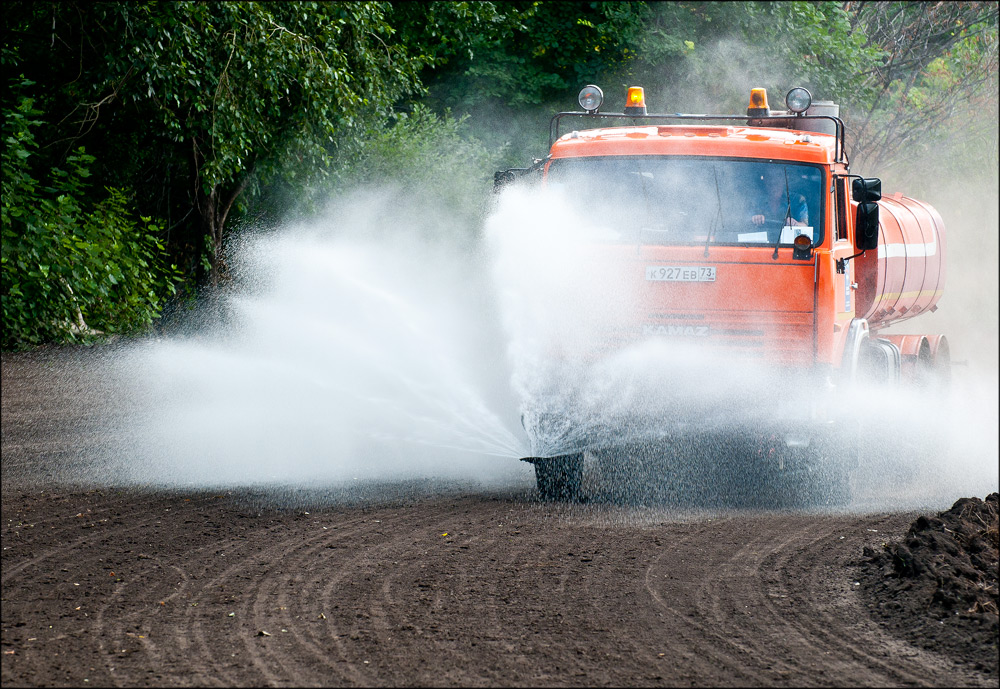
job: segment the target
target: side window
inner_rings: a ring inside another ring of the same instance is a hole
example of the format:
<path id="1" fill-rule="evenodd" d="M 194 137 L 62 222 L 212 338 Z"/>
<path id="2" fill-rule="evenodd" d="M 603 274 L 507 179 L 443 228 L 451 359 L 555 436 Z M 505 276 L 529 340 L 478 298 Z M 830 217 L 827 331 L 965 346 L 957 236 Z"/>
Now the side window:
<path id="1" fill-rule="evenodd" d="M 835 217 L 837 237 L 838 240 L 844 240 L 848 239 L 846 204 L 847 196 L 847 178 L 841 177 L 836 178 L 835 189 L 836 197 L 835 201 L 836 213 Z"/>

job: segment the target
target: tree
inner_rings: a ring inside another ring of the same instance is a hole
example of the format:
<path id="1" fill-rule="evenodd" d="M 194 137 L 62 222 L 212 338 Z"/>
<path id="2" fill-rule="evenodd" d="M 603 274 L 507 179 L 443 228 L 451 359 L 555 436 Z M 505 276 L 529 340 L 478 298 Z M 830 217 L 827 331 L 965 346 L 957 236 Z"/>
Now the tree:
<path id="1" fill-rule="evenodd" d="M 958 108 L 985 93 L 995 94 L 997 89 L 998 42 L 997 38 L 999 7 L 992 2 L 860 2 L 851 5 L 853 30 L 867 37 L 867 45 L 878 48 L 882 58 L 862 74 L 866 99 L 856 99 L 857 111 L 851 118 L 855 135 L 852 154 L 856 163 L 875 169 L 892 161 L 902 163 L 920 148 L 917 142 L 931 138 L 935 131 L 952 124 L 952 116 Z"/>
<path id="2" fill-rule="evenodd" d="M 422 62 L 392 40 L 393 30 L 384 18 L 389 5 L 378 2 L 217 3 L 147 2 L 137 3 L 97 2 L 42 7 L 19 5 L 15 23 L 24 40 L 13 50 L 5 46 L 5 59 L 42 71 L 50 54 L 76 78 L 51 73 L 45 83 L 52 90 L 38 101 L 56 110 L 68 101 L 73 110 L 47 119 L 61 121 L 64 132 L 52 136 L 92 142 L 99 160 L 104 152 L 114 159 L 120 141 L 127 152 L 121 166 L 136 187 L 146 185 L 146 199 L 152 196 L 151 186 L 170 179 L 172 203 L 186 204 L 198 221 L 194 251 L 205 256 L 209 283 L 219 282 L 224 234 L 234 206 L 262 183 L 280 177 L 323 174 L 330 150 L 343 138 L 358 135 L 368 123 L 383 120 L 400 97 L 419 90 L 418 71 Z M 51 41 L 41 41 L 50 23 Z M 102 174 L 117 176 L 112 168 Z"/>
<path id="3" fill-rule="evenodd" d="M 445 106 L 471 110 L 484 103 L 498 102 L 520 107 L 553 101 L 553 96 L 578 88 L 607 70 L 633 58 L 630 46 L 649 13 L 646 2 L 525 2 L 497 3 L 440 2 L 420 3 L 394 2 L 392 18 L 399 28 L 402 39 L 411 45 L 419 45 L 431 58 L 425 66 L 424 78 L 432 87 L 432 95 Z"/>
<path id="4" fill-rule="evenodd" d="M 112 44 L 114 35 L 122 36 L 120 50 L 111 51 L 102 84 L 102 101 L 116 96 L 126 103 L 140 104 L 158 119 L 162 134 L 181 144 L 189 154 L 191 195 L 208 245 L 211 285 L 218 281 L 226 223 L 234 204 L 252 184 L 323 168 L 329 149 L 345 131 L 386 115 L 396 99 L 417 89 L 416 66 L 399 47 L 389 43 L 393 29 L 384 21 L 385 6 L 378 2 L 346 3 L 154 3 L 137 6 L 122 3 L 105 6 L 98 20 Z"/>
<path id="5" fill-rule="evenodd" d="M 818 98 L 836 100 L 849 127 L 848 147 L 856 167 L 899 161 L 936 141 L 956 113 L 971 113 L 986 132 L 993 126 L 984 111 L 995 112 L 998 6 L 985 2 L 673 2 L 286 2 L 84 2 L 37 3 L 15 0 L 5 6 L 1 61 L 5 84 L 24 76 L 34 83 L 20 94 L 0 93 L 6 123 L 26 96 L 40 114 L 30 125 L 34 146 L 24 160 L 26 179 L 48 180 L 54 170 L 70 170 L 86 156 L 89 204 L 80 196 L 81 218 L 112 197 L 111 189 L 123 192 L 188 276 L 215 285 L 224 269 L 223 244 L 229 228 L 249 216 L 279 219 L 289 206 L 330 184 L 345 184 L 347 171 L 364 177 L 367 160 L 376 169 L 436 170 L 437 147 L 454 144 L 468 162 L 504 155 L 502 164 L 522 164 L 543 151 L 551 112 L 573 107 L 576 91 L 587 82 L 605 87 L 607 109 L 618 109 L 626 85 L 645 85 L 651 110 L 741 111 L 749 86 L 766 86 L 779 96 L 791 85 L 806 85 Z M 411 136 L 423 137 L 429 145 L 417 147 Z"/>
<path id="6" fill-rule="evenodd" d="M 21 95 L 16 109 L 5 112 L 3 127 L 2 184 L 2 236 L 0 290 L 3 321 L 2 347 L 8 350 L 53 341 L 76 341 L 107 333 L 131 333 L 145 328 L 160 314 L 161 298 L 173 292 L 174 270 L 164 265 L 163 246 L 155 236 L 158 229 L 148 218 L 134 218 L 126 191 L 109 187 L 103 200 L 95 203 L 89 200 L 89 166 L 95 160 L 81 147 L 66 158 L 64 168 L 50 168 L 37 180 L 29 164 L 39 148 L 33 133 L 41 124 L 31 98 Z M 15 94 L 32 84 L 15 82 L 10 88 Z"/>
<path id="7" fill-rule="evenodd" d="M 807 86 L 818 99 L 831 99 L 841 105 L 841 116 L 847 125 L 847 148 L 855 168 L 879 170 L 914 158 L 952 124 L 954 115 L 985 95 L 997 93 L 997 3 L 986 2 L 793 2 L 705 3 L 665 3 L 654 5 L 652 28 L 641 43 L 636 68 L 647 82 L 673 88 L 672 96 L 683 101 L 688 91 L 699 95 L 702 86 L 711 84 L 714 99 L 721 84 L 751 79 L 775 94 L 783 94 L 791 86 Z M 740 107 L 732 100 L 726 110 Z M 703 99 L 694 108 L 707 106 Z"/>
<path id="8" fill-rule="evenodd" d="M 637 57 L 636 46 L 650 14 L 648 2 L 555 2 L 517 1 L 513 2 L 394 2 L 390 18 L 402 42 L 427 57 L 419 77 L 428 89 L 422 102 L 439 114 L 449 109 L 461 116 L 469 115 L 469 127 L 488 149 L 506 151 L 506 165 L 516 165 L 541 152 L 548 133 L 543 127 L 553 111 L 573 104 L 578 90 L 587 83 L 606 83 L 604 76 L 629 64 Z"/>

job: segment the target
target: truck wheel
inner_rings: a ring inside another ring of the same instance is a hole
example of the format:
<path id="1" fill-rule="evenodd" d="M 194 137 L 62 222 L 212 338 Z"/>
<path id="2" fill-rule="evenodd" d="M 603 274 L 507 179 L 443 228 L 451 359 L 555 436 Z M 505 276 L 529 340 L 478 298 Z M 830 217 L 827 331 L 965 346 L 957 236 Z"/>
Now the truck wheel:
<path id="1" fill-rule="evenodd" d="M 800 488 L 802 492 L 801 506 L 819 508 L 842 508 L 851 504 L 852 494 L 849 471 L 839 467 L 814 472 L 805 478 Z"/>
<path id="2" fill-rule="evenodd" d="M 804 507 L 841 508 L 850 505 L 853 498 L 851 479 L 855 469 L 859 464 L 861 438 L 859 434 L 853 432 L 848 438 L 838 441 L 827 440 L 818 442 L 810 469 L 802 478 L 801 488 Z"/>
<path id="3" fill-rule="evenodd" d="M 534 461 L 537 488 L 541 499 L 548 502 L 554 501 L 575 502 L 580 499 L 583 462 L 583 453 L 578 453 L 551 458 L 541 459 Z"/>
<path id="4" fill-rule="evenodd" d="M 740 475 L 742 491 L 734 493 L 734 502 L 741 506 L 769 509 L 836 508 L 849 505 L 852 498 L 850 479 L 854 462 L 850 456 L 854 443 L 814 437 L 807 448 L 790 449 L 786 447 L 783 440 L 772 438 L 765 441 L 764 447 L 768 453 L 765 462 L 758 462 Z"/>

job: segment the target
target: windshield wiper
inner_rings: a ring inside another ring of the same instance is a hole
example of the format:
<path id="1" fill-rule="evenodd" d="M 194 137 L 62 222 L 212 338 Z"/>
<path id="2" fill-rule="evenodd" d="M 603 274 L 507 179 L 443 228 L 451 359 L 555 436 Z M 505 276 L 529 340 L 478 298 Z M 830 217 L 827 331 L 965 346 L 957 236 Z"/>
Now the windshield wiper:
<path id="1" fill-rule="evenodd" d="M 717 225 L 721 224 L 722 216 L 722 205 L 718 179 L 717 166 L 713 164 L 713 172 L 717 197 L 717 212 L 710 224 L 706 239 L 704 250 L 704 257 L 709 257 L 709 246 Z"/>
<path id="2" fill-rule="evenodd" d="M 791 213 L 791 202 L 787 170 L 787 166 L 783 170 L 785 179 L 786 195 L 787 203 L 786 212 L 778 230 L 778 235 L 774 245 L 774 251 L 772 255 L 772 260 L 776 260 L 778 257 L 779 246 L 784 227 Z"/>
<path id="3" fill-rule="evenodd" d="M 648 223 L 651 217 L 649 200 L 645 180 L 645 176 L 639 166 L 639 161 L 636 159 L 636 174 L 638 175 L 641 187 L 643 200 L 643 219 Z M 643 233 L 643 223 L 638 223 L 636 228 L 637 234 L 637 244 L 636 248 L 637 256 L 640 252 L 643 241 L 642 237 Z"/>

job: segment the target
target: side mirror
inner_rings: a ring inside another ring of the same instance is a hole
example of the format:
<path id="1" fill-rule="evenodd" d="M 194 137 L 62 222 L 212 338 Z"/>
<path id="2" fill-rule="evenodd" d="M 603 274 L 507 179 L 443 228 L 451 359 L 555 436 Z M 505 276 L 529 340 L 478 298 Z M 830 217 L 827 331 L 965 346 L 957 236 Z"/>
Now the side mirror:
<path id="1" fill-rule="evenodd" d="M 852 192 L 853 200 L 860 203 L 873 203 L 881 200 L 881 180 L 878 178 L 854 178 L 852 184 Z"/>
<path id="2" fill-rule="evenodd" d="M 858 251 L 862 252 L 876 249 L 878 244 L 879 206 L 874 202 L 860 202 L 857 208 L 855 230 L 855 244 Z M 857 189 L 857 182 L 862 180 L 855 180 L 855 193 Z"/>

